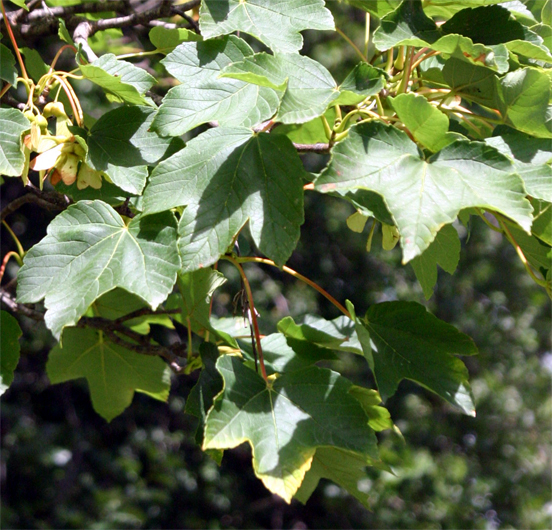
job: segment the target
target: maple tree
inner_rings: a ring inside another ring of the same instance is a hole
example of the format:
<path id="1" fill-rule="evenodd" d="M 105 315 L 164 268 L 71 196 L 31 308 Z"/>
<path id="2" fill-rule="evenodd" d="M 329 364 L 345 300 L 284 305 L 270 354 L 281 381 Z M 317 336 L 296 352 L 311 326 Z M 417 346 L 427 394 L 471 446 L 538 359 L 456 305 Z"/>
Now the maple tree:
<path id="1" fill-rule="evenodd" d="M 175 5 L 165 0 L 146 12 L 127 14 L 125 2 L 101 3 L 112 12 L 97 19 L 82 16 L 95 10 L 88 4 L 46 9 L 17 1 L 21 9 L 2 13 L 9 42 L 0 44 L 3 86 L 0 113 L 0 168 L 3 178 L 20 178 L 29 193 L 3 209 L 1 218 L 18 248 L 4 256 L 0 277 L 11 257 L 20 262 L 16 296 L 7 285 L 0 293 L 6 308 L 44 322 L 59 343 L 51 350 L 46 370 L 52 384 L 86 377 L 95 410 L 108 421 L 125 411 L 137 390 L 162 401 L 168 398 L 172 369 L 180 378 L 201 370 L 185 411 L 200 418 L 196 441 L 219 462 L 224 451 L 246 442 L 252 446 L 252 467 L 268 489 L 289 501 L 294 497 L 305 503 L 321 478 L 330 478 L 366 504 L 367 496 L 357 487 L 368 466 L 389 469 L 378 453 L 376 431 L 398 430 L 384 405 L 404 378 L 419 383 L 467 415 L 476 414 L 466 368 L 460 357 L 478 353 L 471 339 L 414 302 L 398 301 L 375 304 L 360 316 L 350 301 L 338 301 L 303 274 L 285 265 L 299 241 L 306 193 L 330 194 L 355 208 L 347 223 L 354 232 L 368 230 L 367 251 L 376 229 L 381 229 L 384 249 L 400 244 L 404 265 L 412 266 L 427 299 L 432 295 L 439 267 L 454 274 L 461 250 L 456 225 L 476 216 L 509 240 L 533 281 L 551 294 L 552 224 L 552 115 L 551 96 L 552 34 L 549 3 L 507 8 L 492 0 L 348 0 L 366 16 L 364 49 L 338 30 L 359 54 L 359 63 L 340 84 L 320 62 L 301 54 L 303 29 L 335 31 L 331 8 L 321 0 L 204 0 Z M 301 324 L 286 316 L 273 334 L 262 336 L 245 265 L 252 262 L 278 268 L 315 288 L 344 314 L 331 322 L 312 315 Z M 235 298 L 250 326 L 250 336 L 218 326 L 210 311 L 212 296 L 225 279 L 216 266 L 223 259 L 238 269 L 244 289 Z M 149 32 L 150 49 L 119 57 L 108 52 L 98 58 L 88 42 L 96 33 L 127 24 L 147 24 L 160 21 Z M 49 225 L 46 237 L 30 249 L 23 249 L 5 218 L 22 204 L 30 202 L 61 211 Z M 51 64 L 28 72 L 17 40 L 51 31 L 55 27 L 63 44 Z M 2 392 L 8 388 L 18 361 L 20 328 L 12 315 L 2 310 Z M 342 351 L 364 357 L 374 376 L 375 388 L 360 387 L 329 367 Z M 84 113 L 73 86 L 85 79 L 97 85 L 114 106 L 95 120 Z M 151 323 L 185 326 L 188 339 L 168 347 L 157 344 L 150 332 Z M 168 90 L 155 77 L 127 59 L 158 55 L 174 86 Z M 300 153 L 331 155 L 327 166 L 317 175 L 305 170 Z M 242 256 L 235 242 L 246 226 L 257 251 Z M 55 70 L 60 53 L 74 53 L 73 71 Z M 43 16 L 53 24 L 31 24 Z M 24 86 L 26 98 L 13 88 Z"/>

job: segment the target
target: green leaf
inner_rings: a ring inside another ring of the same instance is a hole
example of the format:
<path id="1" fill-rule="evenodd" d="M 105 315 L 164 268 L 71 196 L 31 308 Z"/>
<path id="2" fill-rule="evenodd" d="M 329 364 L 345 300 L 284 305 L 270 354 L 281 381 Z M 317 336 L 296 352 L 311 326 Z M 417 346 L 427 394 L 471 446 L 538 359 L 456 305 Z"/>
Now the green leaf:
<path id="1" fill-rule="evenodd" d="M 440 17 L 447 20 L 458 12 L 467 8 L 475 8 L 482 6 L 496 4 L 503 2 L 503 0 L 460 0 L 462 1 L 454 0 L 427 0 L 423 2 L 424 10 L 428 16 L 435 17 Z"/>
<path id="2" fill-rule="evenodd" d="M 328 140 L 322 116 L 302 124 L 282 124 L 271 130 L 271 134 L 281 134 L 287 136 L 293 142 L 301 144 L 307 144 L 326 143 Z M 331 107 L 323 114 L 330 126 L 334 123 L 336 116 L 335 107 Z"/>
<path id="3" fill-rule="evenodd" d="M 279 264 L 283 264 L 289 257 L 297 242 L 303 218 L 303 179 L 306 173 L 296 151 L 289 140 L 282 136 L 263 134 L 253 135 L 250 130 L 242 128 L 217 128 L 208 131 L 190 141 L 184 149 L 157 166 L 144 193 L 144 212 L 162 211 L 177 206 L 186 205 L 179 224 L 179 243 L 184 273 L 213 264 L 225 253 L 236 235 L 248 220 L 253 239 L 262 252 Z"/>
<path id="4" fill-rule="evenodd" d="M 379 93 L 385 87 L 385 83 L 386 74 L 384 70 L 374 67 L 367 63 L 361 62 L 356 65 L 339 87 L 340 95 L 334 104 L 343 105 L 355 105 L 361 102 L 368 97 Z"/>
<path id="5" fill-rule="evenodd" d="M 379 391 L 384 401 L 395 393 L 401 380 L 408 379 L 416 382 L 434 392 L 450 403 L 469 415 L 475 415 L 474 403 L 468 381 L 468 372 L 463 362 L 453 355 L 473 355 L 477 353 L 477 349 L 471 338 L 461 333 L 452 326 L 438 319 L 426 311 L 425 307 L 414 302 L 385 302 L 371 306 L 361 323 L 369 333 L 370 341 L 361 339 L 364 351 L 374 363 L 374 373 Z"/>
<path id="6" fill-rule="evenodd" d="M 214 344 L 205 342 L 201 344 L 199 349 L 203 366 L 198 381 L 192 389 L 186 402 L 185 412 L 199 418 L 199 423 L 196 432 L 195 438 L 196 442 L 199 446 L 203 445 L 204 437 L 205 421 L 209 410 L 212 406 L 215 398 L 223 389 L 223 380 L 216 368 L 216 362 L 219 355 L 218 349 Z M 222 458 L 222 451 L 216 450 L 208 451 L 219 464 Z"/>
<path id="7" fill-rule="evenodd" d="M 63 332 L 63 347 L 59 344 L 51 350 L 46 366 L 46 372 L 52 384 L 63 382 L 84 377 L 88 383 L 94 410 L 109 422 L 124 411 L 132 401 L 135 391 L 143 392 L 156 399 L 164 401 L 168 399 L 170 384 L 170 369 L 160 358 L 136 353 L 106 340 L 101 332 L 90 329 L 68 328 Z"/>
<path id="8" fill-rule="evenodd" d="M 493 147 L 511 159 L 514 167 L 523 180 L 527 191 L 530 196 L 544 200 L 549 200 L 552 196 L 552 169 L 550 165 L 552 161 L 552 142 L 547 139 L 538 139 L 509 127 L 499 126 L 493 131 L 493 137 L 485 139 L 485 143 Z"/>
<path id="9" fill-rule="evenodd" d="M 252 446 L 254 471 L 268 489 L 289 502 L 298 489 L 319 447 L 332 447 L 356 452 L 377 460 L 376 440 L 373 430 L 368 426 L 365 413 L 360 405 L 348 392 L 352 385 L 349 381 L 331 370 L 312 367 L 283 374 L 267 383 L 258 375 L 243 364 L 237 357 L 225 355 L 218 359 L 217 368 L 224 380 L 224 391 L 218 395 L 206 421 L 204 449 L 225 449 L 235 447 L 246 441 Z"/>
<path id="10" fill-rule="evenodd" d="M 68 44 L 69 44 L 76 47 L 75 42 L 74 42 L 72 37 L 68 30 L 64 20 L 62 18 L 58 18 L 59 27 L 58 28 L 58 35 L 60 39 Z"/>
<path id="11" fill-rule="evenodd" d="M 90 64 L 79 67 L 84 77 L 103 88 L 107 92 L 113 96 L 116 101 L 136 105 L 143 105 L 148 102 L 143 95 L 156 82 L 155 78 L 142 69 L 128 62 L 117 59 L 114 54 L 109 53 L 104 55 Z"/>
<path id="12" fill-rule="evenodd" d="M 96 170 L 103 171 L 109 176 L 114 183 L 122 189 L 131 193 L 138 194 L 142 192 L 147 175 L 147 165 L 153 165 L 157 163 L 168 154 L 183 147 L 184 143 L 179 138 L 163 138 L 150 131 L 150 127 L 155 115 L 155 110 L 149 107 L 137 106 L 125 106 L 110 111 L 102 115 L 92 127 L 88 139 L 88 148 L 87 163 Z M 129 171 L 125 168 L 134 168 L 134 171 Z"/>
<path id="13" fill-rule="evenodd" d="M 437 108 L 429 103 L 425 97 L 411 93 L 406 94 L 400 94 L 394 98 L 389 98 L 392 106 L 396 112 L 399 118 L 409 130 L 417 141 L 430 150 L 434 152 L 438 151 L 446 145 L 454 140 L 454 133 L 448 133 L 449 125 L 449 120 L 447 116 Z"/>
<path id="14" fill-rule="evenodd" d="M 202 37 L 195 32 L 182 28 L 166 28 L 162 26 L 155 26 L 150 31 L 148 36 L 151 42 L 156 48 L 159 51 L 166 54 L 171 52 L 177 46 L 183 42 L 194 41 L 201 41 Z"/>
<path id="15" fill-rule="evenodd" d="M 329 30 L 335 30 L 333 18 L 329 10 L 325 9 L 323 0 L 263 0 L 205 0 L 201 3 L 200 12 L 200 26 L 202 35 L 208 39 L 217 36 L 231 33 L 235 31 L 242 31 L 255 37 L 275 51 L 282 52 L 296 52 L 303 47 L 303 39 L 299 32 L 306 29 Z"/>
<path id="16" fill-rule="evenodd" d="M 286 317 L 279 321 L 277 326 L 279 331 L 288 337 L 303 341 L 334 350 L 346 351 L 358 354 L 362 354 L 362 349 L 360 344 L 356 335 L 354 322 L 345 316 L 340 316 L 333 320 L 329 321 L 314 315 L 307 315 L 304 320 L 304 323 L 299 325 L 295 323 L 292 317 Z"/>
<path id="17" fill-rule="evenodd" d="M 80 201 L 70 207 L 55 218 L 48 227 L 48 235 L 28 252 L 18 276 L 18 300 L 22 302 L 36 302 L 44 298 L 47 311 L 45 317 L 46 324 L 55 336 L 59 337 L 63 328 L 76 323 L 91 303 L 104 293 L 118 286 L 141 297 L 155 309 L 166 299 L 176 280 L 176 273 L 179 267 L 179 259 L 176 247 L 176 220 L 170 212 L 148 217 L 136 216 L 126 225 L 118 213 L 102 201 Z"/>
<path id="18" fill-rule="evenodd" d="M 270 55 L 266 53 L 259 53 L 240 62 L 227 66 L 221 74 L 225 77 L 230 76 L 252 83 L 260 84 L 277 88 L 287 86 L 279 107 L 275 120 L 284 123 L 304 123 L 324 114 L 330 103 L 338 98 L 339 90 L 335 81 L 326 68 L 316 61 L 307 57 L 296 54 L 284 54 Z"/>
<path id="19" fill-rule="evenodd" d="M 0 43 L 0 79 L 1 79 L 12 85 L 16 85 L 18 73 L 15 67 L 15 58 L 12 53 L 7 47 Z"/>
<path id="20" fill-rule="evenodd" d="M 267 374 L 278 373 L 293 372 L 313 365 L 317 362 L 325 360 L 336 360 L 337 356 L 327 349 L 299 339 L 287 337 L 281 333 L 275 333 L 262 338 L 261 343 Z M 253 351 L 251 343 L 251 340 L 247 341 L 243 339 L 238 341 L 243 352 L 246 353 L 249 360 L 254 361 Z M 255 367 L 254 362 L 250 366 Z"/>
<path id="21" fill-rule="evenodd" d="M 396 9 L 400 4 L 402 0 L 346 0 L 346 4 L 347 3 L 353 6 L 364 10 L 370 13 L 379 18 L 381 18 L 392 11 Z"/>
<path id="22" fill-rule="evenodd" d="M 212 295 L 216 289 L 227 281 L 223 274 L 208 267 L 192 272 L 178 275 L 177 281 L 180 293 L 175 300 L 178 300 L 178 305 L 173 307 L 179 307 L 182 311 L 176 318 L 184 325 L 188 327 L 188 318 L 193 332 L 202 336 L 205 330 L 211 330 L 210 317 L 210 303 Z M 167 308 L 174 308 L 171 306 Z"/>
<path id="23" fill-rule="evenodd" d="M 414 0 L 403 2 L 396 10 L 386 15 L 381 21 L 380 27 L 374 32 L 373 41 L 377 49 L 383 51 L 399 45 L 426 47 L 447 55 L 453 55 L 462 60 L 475 64 L 489 67 L 502 73 L 508 71 L 508 52 L 504 46 L 488 46 L 473 42 L 471 38 L 452 33 L 447 34 L 444 27 L 438 28 L 434 21 L 427 17 L 419 0 Z"/>
<path id="24" fill-rule="evenodd" d="M 330 164 L 315 181 L 315 189 L 324 192 L 343 190 L 368 189 L 382 195 L 400 233 L 404 264 L 421 254 L 430 244 L 441 227 L 454 221 L 461 209 L 469 207 L 482 207 L 500 212 L 514 220 L 528 232 L 532 222 L 531 207 L 525 196 L 523 184 L 508 159 L 493 149 L 479 142 L 455 141 L 427 160 L 423 159 L 417 147 L 405 133 L 395 128 L 377 123 L 367 123 L 351 127 L 348 138 L 334 147 Z"/>
<path id="25" fill-rule="evenodd" d="M 546 277 L 546 271 L 552 269 L 552 246 L 545 244 L 538 238 L 532 235 L 530 236 L 510 223 L 508 223 L 509 225 L 508 229 L 516 242 L 521 248 L 530 265 L 541 272 L 544 277 Z M 548 211 L 548 215 L 550 218 L 550 211 Z"/>
<path id="26" fill-rule="evenodd" d="M 139 297 L 120 288 L 116 288 L 103 295 L 93 303 L 93 307 L 96 315 L 105 318 L 113 320 L 117 319 L 141 309 L 147 308 L 147 304 Z M 174 326 L 168 314 L 147 314 L 130 319 L 125 320 L 124 324 L 132 329 L 132 330 L 142 334 L 149 334 L 151 330 L 150 325 L 152 323 L 164 326 L 170 329 L 174 329 Z"/>
<path id="27" fill-rule="evenodd" d="M 534 219 L 532 227 L 532 234 L 539 238 L 539 239 L 552 247 L 552 203 L 534 199 L 531 201 L 534 208 Z"/>
<path id="28" fill-rule="evenodd" d="M 25 0 L 10 0 L 11 2 L 19 7 L 24 9 L 27 11 L 29 11 L 29 9 L 25 2 Z"/>
<path id="29" fill-rule="evenodd" d="M 37 50 L 28 48 L 21 48 L 20 51 L 24 55 L 25 59 L 25 65 L 27 72 L 35 82 L 38 82 L 41 77 L 49 71 L 49 66 L 45 64 Z"/>
<path id="30" fill-rule="evenodd" d="M 505 121 L 522 131 L 541 138 L 552 138 L 552 125 L 550 121 L 550 76 L 533 68 L 523 68 L 509 73 L 499 80 L 498 89 L 500 94 L 499 109 Z"/>
<path id="31" fill-rule="evenodd" d="M 7 312 L 2 310 L 0 313 L 0 350 L 1 354 L 0 359 L 0 395 L 4 394 L 14 380 L 14 372 L 19 361 L 20 353 L 20 348 L 19 339 L 23 334 L 16 319 Z"/>
<path id="32" fill-rule="evenodd" d="M 0 108 L 0 173 L 4 176 L 20 176 L 24 167 L 25 159 L 22 148 L 22 134 L 26 131 L 30 129 L 30 121 L 24 116 L 22 112 L 16 109 L 11 109 Z"/>
<path id="33" fill-rule="evenodd" d="M 445 225 L 437 234 L 434 240 L 422 255 L 413 259 L 411 263 L 417 278 L 423 290 L 425 298 L 428 299 L 432 296 L 434 287 L 437 282 L 437 265 L 450 274 L 454 273 L 457 267 L 460 257 L 461 246 L 456 229 L 451 225 Z"/>
<path id="34" fill-rule="evenodd" d="M 224 67 L 233 62 L 239 62 L 249 55 L 253 55 L 253 51 L 245 41 L 234 36 L 202 42 L 186 42 L 180 45 L 161 61 L 169 72 L 183 84 L 169 90 L 153 123 L 153 129 L 168 137 L 182 134 L 202 124 L 215 120 L 221 125 L 237 125 L 252 126 L 273 116 L 278 108 L 279 97 L 275 91 L 270 88 L 257 86 L 234 79 L 220 79 L 219 75 Z"/>
<path id="35" fill-rule="evenodd" d="M 90 187 L 80 190 L 78 188 L 75 184 L 68 186 L 61 181 L 55 186 L 56 191 L 70 197 L 75 201 L 86 200 L 100 200 L 112 206 L 120 205 L 128 198 L 130 197 L 130 193 L 124 191 L 108 181 L 104 180 L 100 189 L 95 189 Z"/>
<path id="36" fill-rule="evenodd" d="M 305 505 L 322 478 L 331 480 L 343 488 L 367 508 L 370 508 L 368 492 L 362 487 L 367 481 L 367 467 L 376 465 L 374 461 L 362 454 L 332 447 L 321 447 L 316 452 L 310 468 L 307 472 L 299 489 L 293 497 Z"/>
<path id="37" fill-rule="evenodd" d="M 510 51 L 529 57 L 540 60 L 551 62 L 552 58 L 548 49 L 544 46 L 542 38 L 522 24 L 511 17 L 509 10 L 502 6 L 495 5 L 469 9 L 463 9 L 441 27 L 444 34 L 460 34 L 470 38 L 473 42 L 488 45 L 505 44 Z"/>
<path id="38" fill-rule="evenodd" d="M 381 406 L 382 400 L 379 394 L 376 390 L 353 385 L 349 391 L 349 392 L 361 405 L 369 419 L 368 422 L 371 428 L 377 432 L 393 428 L 393 423 L 389 412 L 387 408 Z"/>

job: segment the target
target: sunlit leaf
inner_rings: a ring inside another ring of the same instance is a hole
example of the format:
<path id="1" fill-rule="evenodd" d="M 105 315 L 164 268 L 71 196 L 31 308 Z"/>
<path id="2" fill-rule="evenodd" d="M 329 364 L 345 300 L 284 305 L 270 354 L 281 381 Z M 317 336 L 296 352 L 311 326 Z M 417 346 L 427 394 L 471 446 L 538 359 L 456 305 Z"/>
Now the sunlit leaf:
<path id="1" fill-rule="evenodd" d="M 24 116 L 22 112 L 16 109 L 10 109 L 0 108 L 0 174 L 7 176 L 19 176 L 23 170 L 25 159 L 22 147 L 22 135 L 25 131 L 29 130 L 31 125 L 28 119 Z"/>

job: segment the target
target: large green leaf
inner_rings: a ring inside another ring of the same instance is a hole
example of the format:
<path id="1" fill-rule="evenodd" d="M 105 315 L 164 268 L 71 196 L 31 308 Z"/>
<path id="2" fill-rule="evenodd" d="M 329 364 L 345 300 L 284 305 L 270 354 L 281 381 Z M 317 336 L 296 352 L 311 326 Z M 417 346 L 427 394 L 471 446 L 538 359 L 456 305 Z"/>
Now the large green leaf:
<path id="1" fill-rule="evenodd" d="M 84 377 L 88 383 L 94 410 L 109 422 L 121 413 L 130 405 L 136 390 L 163 401 L 168 399 L 170 384 L 170 369 L 160 358 L 139 354 L 107 340 L 100 331 L 90 329 L 68 328 L 63 333 L 63 348 L 60 343 L 50 351 L 46 367 L 47 374 L 52 384 Z"/>
<path id="2" fill-rule="evenodd" d="M 19 338 L 23 334 L 16 319 L 7 312 L 2 310 L 0 313 L 0 371 L 0 395 L 4 394 L 14 380 L 14 372 L 19 361 L 20 351 Z"/>
<path id="3" fill-rule="evenodd" d="M 91 303 L 104 293 L 118 286 L 141 297 L 155 309 L 169 294 L 176 280 L 176 274 L 180 264 L 176 246 L 176 222 L 172 213 L 166 212 L 153 216 L 136 216 L 126 226 L 121 216 L 106 204 L 100 201 L 79 201 L 56 217 L 48 227 L 48 235 L 28 252 L 18 276 L 18 301 L 23 302 L 36 302 L 44 298 L 47 311 L 45 316 L 46 324 L 55 336 L 59 337 L 63 328 L 76 323 Z"/>
<path id="4" fill-rule="evenodd" d="M 20 110 L 14 109 L 8 109 L 0 108 L 0 174 L 4 176 L 19 176 L 23 170 L 25 160 L 23 155 L 21 137 L 24 132 L 30 129 L 30 123 Z"/>
<path id="5" fill-rule="evenodd" d="M 552 138 L 552 124 L 550 120 L 552 109 L 549 105 L 551 96 L 550 77 L 545 73 L 533 68 L 524 68 L 508 73 L 497 83 L 500 96 L 499 109 L 505 121 L 522 131 L 541 138 Z"/>
<path id="6" fill-rule="evenodd" d="M 417 147 L 405 133 L 393 127 L 375 123 L 355 125 L 350 129 L 348 138 L 334 147 L 330 165 L 316 180 L 314 188 L 323 191 L 366 189 L 376 192 L 382 196 L 400 232 L 404 263 L 421 254 L 434 239 L 437 232 L 443 225 L 453 222 L 461 209 L 469 207 L 482 207 L 500 212 L 516 221 L 528 232 L 532 223 L 531 207 L 525 196 L 523 183 L 508 159 L 497 151 L 479 142 L 455 141 L 427 160 L 423 159 Z"/>
<path id="7" fill-rule="evenodd" d="M 421 285 L 426 299 L 428 299 L 432 296 L 434 287 L 437 282 L 437 265 L 450 274 L 454 273 L 457 267 L 460 257 L 461 246 L 456 229 L 451 225 L 445 225 L 437 234 L 434 240 L 422 255 L 413 259 L 411 263 L 417 278 Z"/>
<path id="8" fill-rule="evenodd" d="M 549 201 L 552 197 L 552 168 L 550 164 L 552 160 L 552 142 L 548 139 L 538 139 L 509 127 L 499 126 L 493 132 L 493 137 L 485 139 L 485 143 L 492 146 L 512 160 L 517 173 L 522 177 L 528 194 L 533 197 Z"/>
<path id="9" fill-rule="evenodd" d="M 330 103 L 338 98 L 339 90 L 335 81 L 326 68 L 316 61 L 307 57 L 296 54 L 284 54 L 270 55 L 266 53 L 259 53 L 240 62 L 231 64 L 223 70 L 222 75 L 236 78 L 251 83 L 270 86 L 277 88 L 287 86 L 275 119 L 283 123 L 303 123 L 324 114 Z"/>
<path id="10" fill-rule="evenodd" d="M 143 166 L 154 165 L 168 153 L 184 146 L 183 142 L 177 138 L 163 138 L 150 131 L 150 127 L 155 115 L 155 110 L 150 107 L 138 106 L 125 106 L 113 110 L 102 115 L 98 121 L 92 126 L 88 140 L 88 148 L 87 163 L 95 169 L 106 172 L 111 180 L 122 189 L 131 193 L 140 194 L 144 187 L 148 171 Z M 131 172 L 127 168 L 139 168 Z"/>
<path id="11" fill-rule="evenodd" d="M 233 62 L 239 62 L 248 56 L 253 55 L 253 51 L 245 41 L 234 36 L 202 42 L 186 42 L 180 45 L 161 61 L 170 73 L 179 80 L 182 84 L 169 90 L 153 123 L 153 128 L 163 135 L 174 136 L 182 134 L 204 123 L 215 121 L 222 125 L 239 125 L 252 126 L 273 116 L 278 108 L 279 97 L 275 91 L 270 88 L 257 86 L 234 79 L 220 79 L 219 75 L 224 67 Z"/>
<path id="12" fill-rule="evenodd" d="M 188 272 L 213 264 L 226 252 L 234 237 L 248 220 L 253 238 L 261 251 L 279 264 L 283 264 L 289 257 L 299 239 L 299 228 L 303 221 L 303 178 L 307 177 L 296 151 L 285 136 L 264 134 L 254 135 L 250 130 L 242 128 L 216 128 L 208 131 L 190 141 L 184 149 L 157 166 L 144 193 L 144 212 L 155 212 L 182 205 L 186 205 L 179 224 L 179 247 L 183 262 L 183 271 Z"/>
<path id="13" fill-rule="evenodd" d="M 306 29 L 329 30 L 335 30 L 332 14 L 324 6 L 324 0 L 247 0 L 203 0 L 200 9 L 200 26 L 202 35 L 207 39 L 236 31 L 242 31 L 251 35 L 258 39 L 275 51 L 284 52 L 295 52 L 302 48 L 303 40 L 299 32 Z"/>
<path id="14" fill-rule="evenodd" d="M 450 142 L 454 140 L 454 134 L 448 132 L 449 126 L 449 120 L 447 116 L 437 108 L 429 103 L 425 97 L 411 93 L 406 94 L 400 94 L 394 98 L 390 98 L 391 103 L 399 118 L 409 130 L 417 141 L 425 147 L 434 152 L 438 151 Z"/>
<path id="15" fill-rule="evenodd" d="M 434 392 L 469 415 L 475 415 L 474 403 L 468 381 L 468 372 L 463 362 L 453 355 L 473 355 L 477 353 L 477 349 L 471 338 L 461 333 L 454 327 L 438 319 L 426 311 L 425 307 L 414 302 L 385 302 L 371 306 L 361 323 L 369 333 L 369 340 L 365 337 L 360 337 L 363 348 L 373 368 L 379 392 L 384 400 L 396 393 L 400 380 L 409 379 L 418 383 Z"/>
<path id="16" fill-rule="evenodd" d="M 83 75 L 88 79 L 101 87 L 112 96 L 115 101 L 138 105 L 145 105 L 147 101 L 143 94 L 153 86 L 156 82 L 155 78 L 142 69 L 126 61 L 118 60 L 112 53 L 104 55 L 90 64 L 82 65 L 79 67 Z"/>
<path id="17" fill-rule="evenodd" d="M 256 474 L 270 491 L 279 495 L 289 502 L 298 489 L 319 447 L 334 447 L 359 453 L 377 460 L 376 440 L 373 430 L 368 426 L 366 414 L 356 399 L 349 394 L 352 384 L 346 379 L 331 370 L 312 367 L 283 374 L 267 383 L 252 370 L 248 368 L 236 357 L 226 355 L 218 359 L 217 368 L 224 380 L 224 390 L 217 398 L 206 420 L 204 449 L 225 449 L 235 447 L 244 442 L 250 442 L 253 454 L 253 467 Z"/>

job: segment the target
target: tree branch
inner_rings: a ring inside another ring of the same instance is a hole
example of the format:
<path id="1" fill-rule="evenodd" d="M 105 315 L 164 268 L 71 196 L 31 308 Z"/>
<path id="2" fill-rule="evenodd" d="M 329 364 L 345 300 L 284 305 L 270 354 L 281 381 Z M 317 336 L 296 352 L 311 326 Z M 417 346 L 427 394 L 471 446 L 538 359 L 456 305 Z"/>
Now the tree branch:
<path id="1" fill-rule="evenodd" d="M 8 204 L 1 212 L 0 217 L 2 221 L 9 215 L 25 204 L 32 203 L 50 211 L 55 210 L 65 210 L 70 203 L 64 196 L 56 192 L 46 192 L 38 190 L 39 189 L 29 187 L 30 193 L 22 196 Z"/>
<path id="2" fill-rule="evenodd" d="M 300 152 L 306 153 L 307 152 L 311 152 L 319 154 L 330 154 L 330 145 L 326 143 L 306 144 L 293 143 L 294 147 Z"/>
<path id="3" fill-rule="evenodd" d="M 18 303 L 15 299 L 8 291 L 1 287 L 0 288 L 0 301 L 8 307 L 12 312 L 17 313 L 37 321 L 41 321 L 44 320 L 44 315 L 40 312 L 33 309 L 26 305 Z"/>

